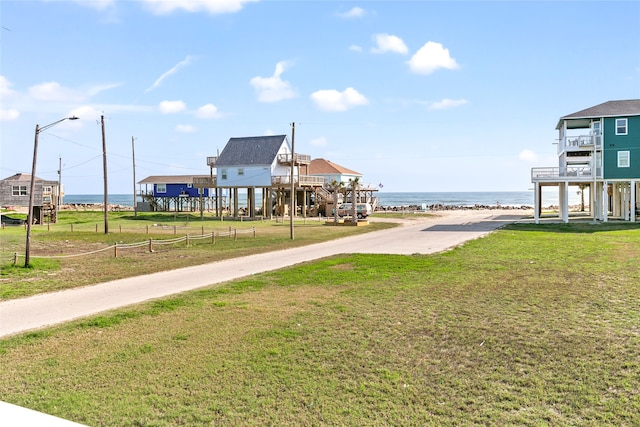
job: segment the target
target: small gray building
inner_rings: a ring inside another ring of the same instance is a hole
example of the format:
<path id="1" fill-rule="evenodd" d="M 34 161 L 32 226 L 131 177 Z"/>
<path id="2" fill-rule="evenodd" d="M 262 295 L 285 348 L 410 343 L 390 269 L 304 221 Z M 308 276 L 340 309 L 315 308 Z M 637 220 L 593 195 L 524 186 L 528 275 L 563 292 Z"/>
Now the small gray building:
<path id="1" fill-rule="evenodd" d="M 33 199 L 35 223 L 52 222 L 56 222 L 57 216 L 58 205 L 61 201 L 63 194 L 57 181 L 47 181 L 35 176 L 34 185 L 34 195 Z M 28 208 L 29 204 L 29 194 L 31 178 L 31 174 L 18 173 L 14 175 L 0 180 L 0 206 L 7 208 L 16 207 L 21 207 Z"/>

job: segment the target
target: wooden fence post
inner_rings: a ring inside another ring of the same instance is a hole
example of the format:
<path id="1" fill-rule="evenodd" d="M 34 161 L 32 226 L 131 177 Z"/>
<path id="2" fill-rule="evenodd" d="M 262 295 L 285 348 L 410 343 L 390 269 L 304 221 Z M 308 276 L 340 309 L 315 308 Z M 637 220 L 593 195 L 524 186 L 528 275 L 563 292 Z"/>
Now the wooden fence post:
<path id="1" fill-rule="evenodd" d="M 146 234 L 149 234 L 149 225 L 146 225 Z"/>
<path id="2" fill-rule="evenodd" d="M 149 243 L 148 248 L 150 253 L 154 252 L 153 251 L 152 244 L 152 239 L 149 239 Z"/>
<path id="3" fill-rule="evenodd" d="M 255 239 L 256 235 L 256 229 L 257 228 L 253 227 L 253 236 Z"/>
<path id="4" fill-rule="evenodd" d="M 212 233 L 212 244 L 214 244 L 215 246 L 216 240 L 216 234 L 214 230 Z"/>
<path id="5" fill-rule="evenodd" d="M 177 233 L 177 228 L 175 224 L 173 227 L 174 231 L 174 235 L 178 234 Z"/>
<path id="6" fill-rule="evenodd" d="M 185 238 L 186 243 L 186 246 L 189 247 L 189 234 L 186 234 L 186 240 Z"/>
<path id="7" fill-rule="evenodd" d="M 18 261 L 18 256 L 17 252 L 14 252 L 13 261 L 13 265 L 16 266 Z"/>
<path id="8" fill-rule="evenodd" d="M 234 229 L 234 241 L 237 241 L 237 229 Z"/>
<path id="9" fill-rule="evenodd" d="M 71 224 L 71 232 L 73 232 L 73 224 Z"/>
<path id="10" fill-rule="evenodd" d="M 119 243 L 115 242 L 114 247 L 114 257 L 117 258 L 118 256 L 118 244 Z"/>

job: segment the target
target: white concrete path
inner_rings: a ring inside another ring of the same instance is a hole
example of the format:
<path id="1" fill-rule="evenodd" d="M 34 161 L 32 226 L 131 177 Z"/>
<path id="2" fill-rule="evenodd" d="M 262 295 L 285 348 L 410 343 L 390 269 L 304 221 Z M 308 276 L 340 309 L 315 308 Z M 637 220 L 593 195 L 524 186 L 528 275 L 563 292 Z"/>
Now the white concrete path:
<path id="1" fill-rule="evenodd" d="M 207 264 L 112 281 L 95 285 L 25 298 L 0 302 L 0 338 L 92 315 L 124 306 L 225 282 L 250 275 L 281 268 L 341 253 L 424 254 L 442 251 L 456 246 L 468 240 L 480 237 L 505 224 L 516 221 L 528 213 L 521 211 L 445 211 L 436 218 L 426 218 L 420 214 L 412 215 L 416 220 L 404 221 L 404 226 L 307 246 L 216 262 Z"/>

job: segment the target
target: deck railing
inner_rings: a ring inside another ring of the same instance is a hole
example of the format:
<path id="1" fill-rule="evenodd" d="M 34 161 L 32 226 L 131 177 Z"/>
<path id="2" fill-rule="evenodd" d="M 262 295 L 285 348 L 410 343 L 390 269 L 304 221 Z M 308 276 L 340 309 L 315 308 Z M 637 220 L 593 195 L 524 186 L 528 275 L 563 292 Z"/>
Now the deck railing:
<path id="1" fill-rule="evenodd" d="M 295 183 L 302 186 L 322 186 L 324 183 L 324 178 L 316 176 L 301 175 L 294 177 Z M 278 185 L 291 184 L 291 175 L 279 175 L 272 177 L 272 185 Z"/>
<path id="2" fill-rule="evenodd" d="M 532 168 L 531 173 L 532 181 L 550 181 L 564 179 L 588 180 L 594 178 L 593 169 L 589 166 L 568 166 L 566 167 L 546 167 Z M 601 168 L 596 168 L 596 177 L 601 179 Z"/>
<path id="3" fill-rule="evenodd" d="M 602 147 L 602 134 L 594 134 L 592 135 L 588 135 L 568 136 L 564 137 L 560 144 L 558 146 L 558 153 L 567 150 L 576 150 L 593 149 L 595 145 L 595 149 L 600 150 Z"/>
<path id="4" fill-rule="evenodd" d="M 311 156 L 306 154 L 300 154 L 296 153 L 293 156 L 296 164 L 309 164 L 311 161 Z M 285 154 L 278 154 L 278 162 L 282 164 L 291 164 L 291 153 Z"/>
<path id="5" fill-rule="evenodd" d="M 216 178 L 215 176 L 213 177 L 194 177 L 193 180 L 193 186 L 196 188 L 212 188 L 216 187 Z"/>

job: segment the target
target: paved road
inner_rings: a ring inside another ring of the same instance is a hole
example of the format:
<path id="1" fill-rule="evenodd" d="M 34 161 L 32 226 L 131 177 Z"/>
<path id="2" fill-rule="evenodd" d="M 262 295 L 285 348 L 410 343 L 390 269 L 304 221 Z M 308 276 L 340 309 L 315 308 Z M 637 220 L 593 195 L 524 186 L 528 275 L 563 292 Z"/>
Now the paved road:
<path id="1" fill-rule="evenodd" d="M 0 338 L 91 315 L 116 308 L 228 281 L 243 277 L 341 253 L 424 254 L 442 251 L 456 246 L 466 241 L 480 237 L 501 226 L 521 219 L 527 213 L 519 211 L 448 211 L 436 218 L 427 218 L 417 215 L 412 216 L 417 219 L 407 221 L 400 227 L 297 248 L 233 259 L 202 265 L 113 281 L 86 287 L 39 295 L 21 299 L 0 302 Z"/>

